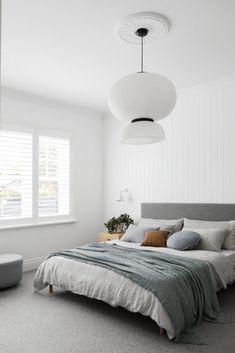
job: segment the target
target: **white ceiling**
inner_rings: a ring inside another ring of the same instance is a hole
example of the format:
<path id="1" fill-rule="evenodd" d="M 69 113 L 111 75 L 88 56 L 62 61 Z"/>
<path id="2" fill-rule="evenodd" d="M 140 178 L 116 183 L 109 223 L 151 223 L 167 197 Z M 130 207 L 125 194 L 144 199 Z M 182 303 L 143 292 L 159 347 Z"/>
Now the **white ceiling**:
<path id="1" fill-rule="evenodd" d="M 121 41 L 115 35 L 114 28 L 120 19 L 132 13 L 143 11 L 153 11 L 161 13 L 170 19 L 172 26 L 168 36 L 146 45 L 145 70 L 164 74 L 173 81 L 178 89 L 195 85 L 204 82 L 231 76 L 235 74 L 235 0 L 229 0 L 84 0 L 3 0 L 2 11 L 3 22 L 2 29 L 2 85 L 34 94 L 94 108 L 105 109 L 108 91 L 115 81 L 125 75 L 139 70 L 139 47 Z"/>

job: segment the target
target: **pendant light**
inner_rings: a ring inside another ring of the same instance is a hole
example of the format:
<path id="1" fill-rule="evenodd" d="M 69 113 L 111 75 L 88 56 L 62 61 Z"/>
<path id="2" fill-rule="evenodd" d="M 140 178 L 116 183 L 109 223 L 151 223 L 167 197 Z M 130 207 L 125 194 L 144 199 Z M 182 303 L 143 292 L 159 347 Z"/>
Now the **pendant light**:
<path id="1" fill-rule="evenodd" d="M 144 39 L 149 37 L 152 39 L 167 34 L 169 27 L 169 21 L 159 14 L 151 13 L 142 13 L 129 16 L 122 22 L 119 28 L 119 35 L 125 40 L 132 43 L 141 43 L 141 65 L 139 72 L 125 76 L 115 83 L 110 91 L 109 100 L 109 107 L 114 116 L 130 123 L 124 130 L 121 139 L 121 143 L 134 144 L 140 144 L 157 143 L 163 141 L 165 137 L 164 129 L 155 122 L 168 116 L 174 108 L 176 101 L 176 91 L 174 86 L 169 79 L 161 75 L 154 73 L 149 73 L 144 71 Z M 143 26 L 139 27 L 140 23 Z"/>

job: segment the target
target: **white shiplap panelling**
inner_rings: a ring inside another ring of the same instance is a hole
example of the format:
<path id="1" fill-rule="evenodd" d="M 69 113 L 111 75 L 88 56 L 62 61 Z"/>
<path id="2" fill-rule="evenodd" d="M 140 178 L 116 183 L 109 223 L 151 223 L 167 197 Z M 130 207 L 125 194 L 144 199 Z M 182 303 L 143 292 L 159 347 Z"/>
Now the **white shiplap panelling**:
<path id="1" fill-rule="evenodd" d="M 230 203 L 235 202 L 235 80 L 219 82 L 205 86 L 199 86 L 179 93 L 176 108 L 170 116 L 161 121 L 166 133 L 166 140 L 162 143 L 153 145 L 133 146 L 119 144 L 120 134 L 123 127 L 123 123 L 114 118 L 106 117 L 105 122 L 105 183 L 104 214 L 106 218 L 124 211 L 130 212 L 134 217 L 139 217 L 140 205 L 141 201 L 166 202 L 207 202 Z M 123 188 L 128 188 L 130 192 L 130 200 L 124 203 L 116 203 L 115 199 L 118 191 Z"/>

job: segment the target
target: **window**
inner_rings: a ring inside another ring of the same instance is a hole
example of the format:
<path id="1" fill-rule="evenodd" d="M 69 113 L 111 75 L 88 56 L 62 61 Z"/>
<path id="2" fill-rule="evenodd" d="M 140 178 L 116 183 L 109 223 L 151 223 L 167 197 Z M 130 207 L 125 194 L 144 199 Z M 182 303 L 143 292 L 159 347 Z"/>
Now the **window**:
<path id="1" fill-rule="evenodd" d="M 39 184 L 38 207 L 38 212 L 39 216 L 65 215 L 69 214 L 70 205 L 69 198 L 70 179 L 69 170 L 69 142 L 68 140 L 39 136 Z"/>
<path id="2" fill-rule="evenodd" d="M 70 139 L 67 137 L 55 136 L 51 136 L 37 132 L 12 131 L 2 130 L 0 134 L 0 225 L 14 225 L 20 223 L 39 223 L 48 218 L 51 222 L 55 219 L 62 219 L 70 217 L 71 212 L 70 201 Z"/>
<path id="3" fill-rule="evenodd" d="M 7 219 L 25 217 L 32 217 L 32 135 L 10 131 L 2 131 L 0 139 L 0 219 Z"/>

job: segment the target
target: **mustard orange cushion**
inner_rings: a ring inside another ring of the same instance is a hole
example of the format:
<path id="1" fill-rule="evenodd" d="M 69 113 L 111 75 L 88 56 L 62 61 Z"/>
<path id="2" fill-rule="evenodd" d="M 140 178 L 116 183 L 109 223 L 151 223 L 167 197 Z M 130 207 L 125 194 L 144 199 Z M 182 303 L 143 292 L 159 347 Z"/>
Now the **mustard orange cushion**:
<path id="1" fill-rule="evenodd" d="M 141 246 L 145 246 L 162 247 L 166 247 L 167 238 L 170 233 L 169 231 L 164 230 L 160 230 L 158 231 L 145 231 L 144 236 L 144 240 L 141 245 Z"/>

